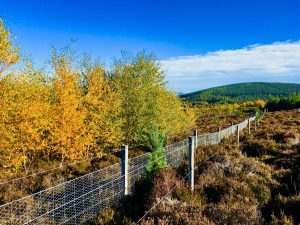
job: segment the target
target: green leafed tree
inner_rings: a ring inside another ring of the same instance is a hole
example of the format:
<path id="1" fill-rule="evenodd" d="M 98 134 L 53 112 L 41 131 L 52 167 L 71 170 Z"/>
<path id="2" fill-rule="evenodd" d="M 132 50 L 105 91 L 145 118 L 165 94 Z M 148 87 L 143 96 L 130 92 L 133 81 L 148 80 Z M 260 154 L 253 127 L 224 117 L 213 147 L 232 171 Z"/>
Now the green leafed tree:
<path id="1" fill-rule="evenodd" d="M 160 68 L 160 66 L 153 55 L 142 52 L 134 56 L 124 54 L 121 60 L 115 63 L 110 76 L 114 83 L 114 87 L 120 96 L 122 109 L 121 116 L 124 119 L 123 128 L 126 143 L 140 143 L 149 134 L 154 131 L 156 126 L 168 134 L 177 132 L 191 125 L 191 120 L 192 114 L 186 112 L 181 102 L 174 93 L 168 91 L 166 85 L 164 72 Z"/>
<path id="2" fill-rule="evenodd" d="M 149 154 L 148 161 L 146 169 L 146 176 L 150 179 L 153 173 L 153 172 L 157 171 L 157 170 L 165 168 L 167 166 L 166 153 L 164 147 L 164 145 L 166 141 L 166 137 L 165 133 L 161 131 L 157 126 L 149 135 L 147 139 L 147 142 L 152 152 L 150 153 Z"/>

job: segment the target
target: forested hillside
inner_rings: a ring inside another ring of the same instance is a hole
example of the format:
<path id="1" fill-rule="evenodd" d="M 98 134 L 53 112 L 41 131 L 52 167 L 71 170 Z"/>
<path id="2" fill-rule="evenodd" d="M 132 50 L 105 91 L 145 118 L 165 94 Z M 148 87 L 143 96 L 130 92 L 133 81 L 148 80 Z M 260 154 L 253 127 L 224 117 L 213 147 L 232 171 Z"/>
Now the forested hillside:
<path id="1" fill-rule="evenodd" d="M 300 84 L 284 83 L 278 83 L 256 82 L 251 83 L 244 83 L 227 85 L 203 90 L 187 94 L 181 95 L 181 98 L 187 101 L 192 102 L 197 102 L 220 103 L 239 103 L 247 101 L 254 101 L 258 99 L 268 100 L 275 97 L 286 97 L 296 93 L 300 93 Z"/>

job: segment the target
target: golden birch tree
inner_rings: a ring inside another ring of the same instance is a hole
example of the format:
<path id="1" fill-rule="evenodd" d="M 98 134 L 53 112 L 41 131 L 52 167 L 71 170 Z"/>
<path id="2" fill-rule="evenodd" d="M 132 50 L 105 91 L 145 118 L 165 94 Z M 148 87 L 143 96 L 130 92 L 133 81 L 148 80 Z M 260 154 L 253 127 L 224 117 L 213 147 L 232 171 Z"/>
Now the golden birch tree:
<path id="1" fill-rule="evenodd" d="M 86 155 L 86 146 L 89 145 L 87 136 L 85 136 L 86 132 L 85 120 L 86 116 L 86 112 L 83 106 L 83 94 L 79 84 L 80 80 L 80 74 L 72 66 L 72 59 L 66 50 L 59 54 L 55 51 L 53 51 L 52 59 L 53 63 L 54 73 L 52 82 L 53 96 L 51 107 L 52 109 L 53 126 L 52 137 L 52 144 L 58 154 L 60 154 L 62 163 L 67 159 L 73 161 L 80 159 Z"/>
<path id="2" fill-rule="evenodd" d="M 38 71 L 34 70 L 31 64 L 27 63 L 26 67 L 19 72 L 9 74 L 2 78 L 0 82 L 0 93 L 2 97 L 0 100 L 0 137 L 0 148 L 2 152 L 0 160 L 5 167 L 15 169 L 25 169 L 38 158 L 35 156 L 44 157 L 49 149 L 48 137 L 50 126 L 49 114 L 50 110 L 49 101 L 49 96 L 50 90 L 47 84 L 47 80 L 42 71 Z"/>
<path id="3" fill-rule="evenodd" d="M 89 152 L 99 156 L 105 149 L 114 149 L 121 144 L 120 143 L 123 138 L 123 134 L 121 128 L 122 122 L 122 118 L 120 118 L 120 110 L 121 104 L 119 96 L 112 88 L 110 82 L 105 75 L 105 69 L 98 63 L 93 64 L 88 61 L 85 61 L 83 76 L 84 89 L 86 93 L 84 100 L 87 113 L 86 123 L 87 127 L 87 136 L 90 140 L 91 146 L 89 146 Z"/>
<path id="4" fill-rule="evenodd" d="M 3 19 L 0 18 L 0 77 L 2 73 L 8 66 L 15 64 L 19 59 L 19 54 L 18 56 L 19 49 L 14 46 L 11 41 L 11 35 L 7 28 L 4 26 L 4 22 Z"/>

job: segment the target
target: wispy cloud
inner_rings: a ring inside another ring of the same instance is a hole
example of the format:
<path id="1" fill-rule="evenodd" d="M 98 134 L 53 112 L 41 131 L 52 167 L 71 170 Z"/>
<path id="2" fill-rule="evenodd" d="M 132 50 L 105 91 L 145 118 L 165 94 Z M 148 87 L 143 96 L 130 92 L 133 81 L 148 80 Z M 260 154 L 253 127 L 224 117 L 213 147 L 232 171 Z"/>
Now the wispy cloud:
<path id="1" fill-rule="evenodd" d="M 284 77 L 293 77 L 298 76 L 300 79 L 300 41 L 287 41 L 285 42 L 278 42 L 266 45 L 252 45 L 241 49 L 233 50 L 221 50 L 201 55 L 185 56 L 175 58 L 171 58 L 161 61 L 162 69 L 166 71 L 167 77 L 171 82 L 176 82 L 176 80 L 198 80 L 204 82 L 214 81 L 212 79 L 219 79 L 224 80 L 225 83 L 242 82 L 248 80 L 250 76 L 254 82 L 255 79 L 272 81 L 270 79 L 278 80 L 276 79 L 284 79 Z M 214 86 L 208 84 L 201 86 Z M 300 82 L 295 80 L 294 82 Z"/>

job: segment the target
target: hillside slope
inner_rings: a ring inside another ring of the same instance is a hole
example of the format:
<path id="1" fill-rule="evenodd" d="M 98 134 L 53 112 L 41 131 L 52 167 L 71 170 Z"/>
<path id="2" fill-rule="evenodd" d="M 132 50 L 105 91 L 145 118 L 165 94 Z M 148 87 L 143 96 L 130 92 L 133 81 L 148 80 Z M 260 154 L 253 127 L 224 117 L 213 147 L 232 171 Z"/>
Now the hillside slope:
<path id="1" fill-rule="evenodd" d="M 300 93 L 300 84 L 286 83 L 279 83 L 257 82 L 253 82 L 249 83 L 241 83 L 228 85 L 212 88 L 207 89 L 186 94 L 179 96 L 183 99 L 190 102 L 198 102 L 221 103 L 238 103 L 248 101 L 253 101 L 258 99 L 262 99 L 267 100 L 273 97 L 284 97 L 289 96 L 295 93 Z"/>

